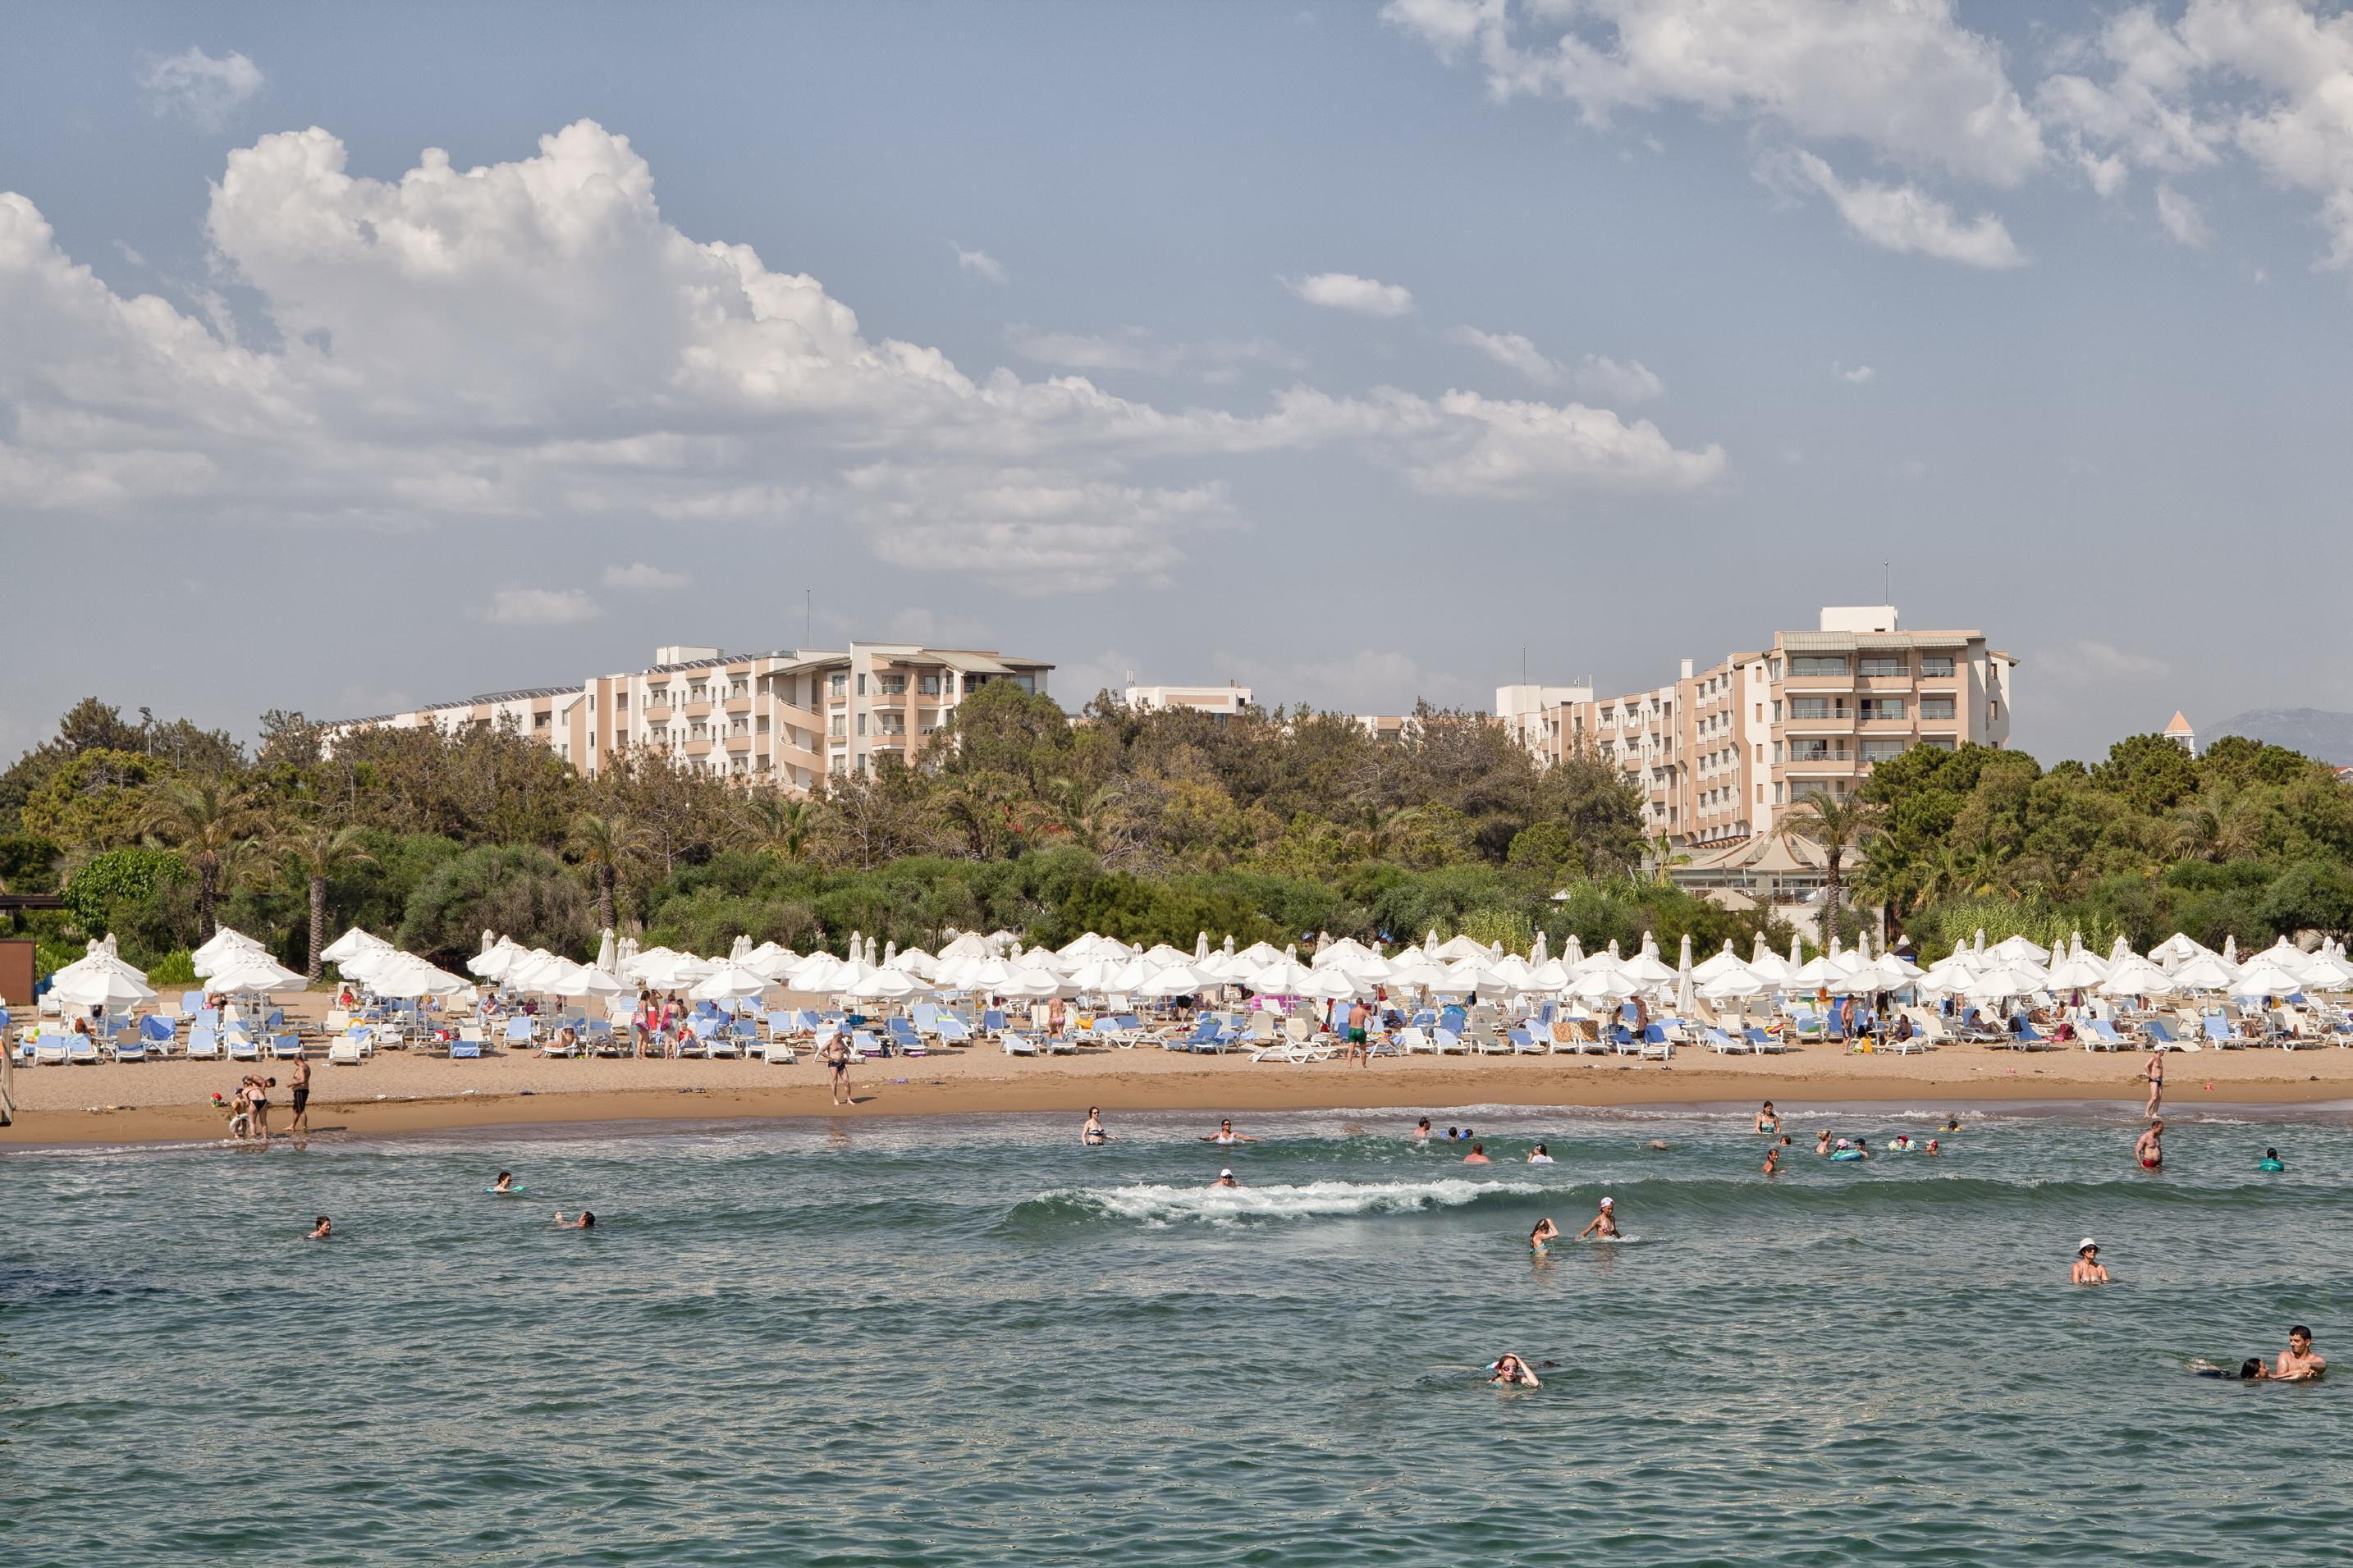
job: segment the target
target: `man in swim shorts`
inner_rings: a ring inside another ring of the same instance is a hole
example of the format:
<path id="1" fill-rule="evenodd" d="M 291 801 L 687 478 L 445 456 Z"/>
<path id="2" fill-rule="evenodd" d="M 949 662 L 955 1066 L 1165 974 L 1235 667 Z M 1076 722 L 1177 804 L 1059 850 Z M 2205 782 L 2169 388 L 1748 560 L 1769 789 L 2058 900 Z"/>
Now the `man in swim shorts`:
<path id="1" fill-rule="evenodd" d="M 1620 1234 L 1614 1217 L 1614 1198 L 1605 1195 L 1599 1201 L 1599 1211 L 1594 1219 L 1576 1237 L 1580 1240 L 1592 1237 L 1598 1239 L 1616 1239 Z"/>
<path id="2" fill-rule="evenodd" d="M 1369 1066 L 1368 1027 L 1371 1016 L 1369 1007 L 1360 999 L 1352 1003 L 1345 1016 L 1346 1050 L 1344 1060 L 1357 1060 L 1361 1066 Z"/>
<path id="3" fill-rule="evenodd" d="M 2279 1354 L 2269 1375 L 2275 1381 L 2317 1381 L 2325 1375 L 2327 1360 L 2314 1352 L 2312 1331 L 2300 1323 L 2289 1329 L 2288 1348 Z"/>
<path id="4" fill-rule="evenodd" d="M 2079 1286 L 2105 1285 L 2111 1282 L 2108 1271 L 2099 1260 L 2097 1243 L 2086 1237 L 2079 1245 L 2076 1259 L 2071 1267 L 2071 1283 Z"/>
<path id="5" fill-rule="evenodd" d="M 1483 1143 L 1474 1143 L 1470 1153 L 1464 1157 L 1463 1163 L 1485 1164 L 1493 1162 L 1483 1153 Z"/>
<path id="6" fill-rule="evenodd" d="M 2161 1169 L 2162 1158 L 2160 1141 L 2165 1123 L 2161 1118 L 2153 1120 L 2137 1142 L 2133 1152 L 2142 1169 L 2154 1172 Z"/>
<path id="7" fill-rule="evenodd" d="M 307 1136 L 310 1129 L 307 1118 L 307 1103 L 310 1091 L 311 1069 L 307 1057 L 299 1057 L 293 1061 L 290 1080 L 291 1098 L 290 1116 L 288 1129 L 290 1136 Z"/>
<path id="8" fill-rule="evenodd" d="M 2145 1079 L 2147 1088 L 2146 1115 L 2153 1120 L 2158 1115 L 2162 1102 L 2164 1064 L 2162 1048 L 2152 1047 L 2141 1075 Z"/>
<path id="9" fill-rule="evenodd" d="M 855 1103 L 848 1079 L 851 1055 L 849 1044 L 838 1030 L 828 1039 L 818 1054 L 818 1060 L 829 1069 L 830 1078 L 831 1103 L 837 1105 L 851 1105 Z"/>

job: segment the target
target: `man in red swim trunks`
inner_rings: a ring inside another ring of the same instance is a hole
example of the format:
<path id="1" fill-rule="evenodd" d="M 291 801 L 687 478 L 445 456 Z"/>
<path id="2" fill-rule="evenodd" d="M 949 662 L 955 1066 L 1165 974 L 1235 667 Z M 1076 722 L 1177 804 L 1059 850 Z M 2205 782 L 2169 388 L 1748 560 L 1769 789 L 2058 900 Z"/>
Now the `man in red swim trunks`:
<path id="1" fill-rule="evenodd" d="M 2135 1147 L 2135 1155 L 2144 1170 L 2156 1171 L 2161 1167 L 2162 1158 L 2160 1139 L 2165 1124 L 2161 1118 L 2152 1120 L 2147 1128 L 2141 1135 Z"/>

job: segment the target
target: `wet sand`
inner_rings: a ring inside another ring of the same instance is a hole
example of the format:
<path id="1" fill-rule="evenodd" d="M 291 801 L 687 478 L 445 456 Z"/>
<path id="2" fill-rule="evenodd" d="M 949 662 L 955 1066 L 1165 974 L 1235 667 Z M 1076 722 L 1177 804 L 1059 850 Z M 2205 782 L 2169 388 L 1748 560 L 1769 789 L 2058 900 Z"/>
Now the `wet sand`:
<path id="1" fill-rule="evenodd" d="M 1294 1066 L 1141 1048 L 1032 1059 L 1008 1058 L 994 1047 L 858 1064 L 850 1073 L 857 1102 L 846 1110 L 829 1105 L 825 1073 L 805 1051 L 797 1066 L 721 1060 L 550 1059 L 506 1052 L 470 1061 L 387 1052 L 354 1068 L 312 1060 L 311 1130 L 323 1138 L 508 1124 L 842 1115 L 974 1114 L 1004 1111 L 1186 1110 L 1242 1115 L 1253 1110 L 1385 1108 L 1440 1114 L 1451 1107 L 1489 1104 L 1593 1106 L 1710 1102 L 1918 1101 L 1926 1110 L 1977 1100 L 2143 1100 L 2140 1055 L 2073 1051 L 2023 1054 L 1958 1046 L 1903 1058 L 1814 1046 L 1761 1058 L 1682 1050 L 1671 1064 L 1595 1057 L 1385 1058 L 1367 1068 L 1335 1061 Z M 288 1065 L 173 1061 L 17 1069 L 16 1124 L 0 1130 L 0 1146 L 218 1139 L 227 1122 L 208 1096 L 230 1091 L 247 1071 L 278 1077 L 270 1125 L 285 1129 Z M 2353 1050 L 2168 1053 L 2168 1108 L 2353 1100 Z"/>

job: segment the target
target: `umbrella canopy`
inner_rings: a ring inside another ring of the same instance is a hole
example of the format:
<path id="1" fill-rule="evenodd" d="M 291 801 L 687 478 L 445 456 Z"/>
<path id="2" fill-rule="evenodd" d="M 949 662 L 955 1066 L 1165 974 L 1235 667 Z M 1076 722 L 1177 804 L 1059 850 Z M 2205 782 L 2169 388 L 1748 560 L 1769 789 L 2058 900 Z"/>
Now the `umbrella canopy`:
<path id="1" fill-rule="evenodd" d="M 628 983 L 602 966 L 573 963 L 566 961 L 565 972 L 545 987 L 550 994 L 571 998 L 592 995 L 607 996 L 624 994 L 632 989 Z"/>
<path id="2" fill-rule="evenodd" d="M 2169 994 L 2175 987 L 2175 980 L 2157 964 L 2137 955 L 2128 955 L 2113 965 L 2098 988 L 2101 994 L 2109 996 L 2156 995 Z"/>
<path id="3" fill-rule="evenodd" d="M 1011 996 L 1047 997 L 1064 990 L 1068 983 L 1060 976 L 1042 968 L 1024 967 L 1013 971 L 1001 984 L 993 988 L 1000 994 Z"/>
<path id="4" fill-rule="evenodd" d="M 506 978 L 510 971 L 528 952 L 509 938 L 501 937 L 493 943 L 489 943 L 477 954 L 467 960 L 466 966 L 470 973 L 484 979 L 501 980 Z"/>
<path id="5" fill-rule="evenodd" d="M 79 968 L 78 973 L 60 969 L 53 978 L 52 994 L 63 1003 L 88 1007 L 124 1007 L 154 998 L 156 993 L 129 971 L 128 967 L 100 964 Z"/>
<path id="6" fill-rule="evenodd" d="M 697 980 L 689 990 L 690 997 L 700 1000 L 717 1000 L 758 995 L 767 987 L 765 977 L 731 959 L 712 966 L 709 973 Z"/>
<path id="7" fill-rule="evenodd" d="M 2233 979 L 2232 970 L 2220 957 L 2210 952 L 2201 952 L 2173 969 L 2171 977 L 2176 989 L 2192 991 L 2221 991 L 2230 986 Z"/>
<path id="8" fill-rule="evenodd" d="M 1345 969 L 1335 966 L 1314 970 L 1302 993 L 1310 997 L 1338 1000 L 1354 998 L 1368 988 Z"/>
<path id="9" fill-rule="evenodd" d="M 322 961 L 343 964 L 366 952 L 391 952 L 391 943 L 357 927 L 352 927 L 321 951 Z"/>
<path id="10" fill-rule="evenodd" d="M 1211 983 L 1200 976 L 1190 964 L 1177 963 L 1161 967 L 1134 989 L 1148 996 L 1175 996 L 1195 994 L 1208 988 Z"/>
<path id="11" fill-rule="evenodd" d="M 193 952 L 191 957 L 193 971 L 200 977 L 210 978 L 227 962 L 242 954 L 268 953 L 262 944 L 230 928 L 224 926 L 217 929 L 214 936 Z"/>
<path id="12" fill-rule="evenodd" d="M 382 963 L 373 966 L 366 983 L 371 990 L 385 997 L 411 998 L 432 994 L 447 994 L 469 989 L 470 982 L 406 952 L 394 952 Z"/>
<path id="13" fill-rule="evenodd" d="M 922 988 L 920 983 L 904 970 L 887 966 L 873 969 L 848 991 L 847 995 L 862 1000 L 891 1000 L 904 997 Z M 696 994 L 702 994 L 699 985 Z"/>
<path id="14" fill-rule="evenodd" d="M 1292 956 L 1285 954 L 1250 972 L 1246 983 L 1261 994 L 1293 995 L 1306 994 L 1305 985 L 1314 972 Z"/>
<path id="15" fill-rule="evenodd" d="M 2183 933 L 2178 931 L 2150 950 L 2148 957 L 2161 963 L 2181 963 L 2211 951 Z"/>
<path id="16" fill-rule="evenodd" d="M 1445 984 L 1448 979 L 1446 969 L 1424 957 L 1418 957 L 1411 962 L 1395 965 L 1388 977 L 1387 984 L 1397 988 L 1428 991 Z"/>
<path id="17" fill-rule="evenodd" d="M 1986 1003 L 1995 1003 L 2031 994 L 2041 988 L 2038 977 L 2017 966 L 1998 963 L 1989 965 L 1970 981 L 1963 993 L 1972 1000 Z"/>
<path id="18" fill-rule="evenodd" d="M 2099 986 L 2106 978 L 2105 966 L 2084 954 L 2072 953 L 2053 966 L 2049 973 L 2048 983 L 2052 988 L 2059 990 L 2088 989 Z"/>
<path id="19" fill-rule="evenodd" d="M 303 977 L 287 969 L 264 953 L 258 952 L 246 952 L 233 955 L 209 976 L 210 988 L 226 993 L 247 992 L 268 992 L 304 984 Z"/>
<path id="20" fill-rule="evenodd" d="M 2051 958 L 2051 952 L 2022 935 L 2013 935 L 1996 943 L 1989 952 L 1997 958 L 2005 962 L 2025 957 L 2040 966 Z"/>
<path id="21" fill-rule="evenodd" d="M 2333 952 L 2326 951 L 2309 956 L 2303 973 L 2308 988 L 2318 990 L 2341 990 L 2353 984 L 2353 965 Z"/>
<path id="22" fill-rule="evenodd" d="M 1610 1001 L 1630 996 L 1642 987 L 1630 977 L 1615 968 L 1597 968 L 1577 976 L 1568 988 L 1568 994 L 1581 1001 Z"/>
<path id="23" fill-rule="evenodd" d="M 1662 984 L 1675 979 L 1676 972 L 1645 951 L 1620 962 L 1618 967 L 1625 976 L 1646 985 Z"/>
<path id="24" fill-rule="evenodd" d="M 2228 987 L 2231 995 L 2247 997 L 2263 997 L 2292 994 L 2302 992 L 2304 985 L 2302 978 L 2271 962 L 2267 952 L 2246 965 Z"/>

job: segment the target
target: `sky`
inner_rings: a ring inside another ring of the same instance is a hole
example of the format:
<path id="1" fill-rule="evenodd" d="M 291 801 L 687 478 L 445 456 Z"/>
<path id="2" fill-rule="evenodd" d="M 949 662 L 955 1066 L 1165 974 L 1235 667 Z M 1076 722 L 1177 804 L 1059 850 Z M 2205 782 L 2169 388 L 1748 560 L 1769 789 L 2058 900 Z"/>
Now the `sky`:
<path id="1" fill-rule="evenodd" d="M 84 694 L 251 734 L 265 708 L 332 718 L 644 667 L 659 643 L 754 651 L 865 637 L 996 647 L 1051 660 L 1066 703 L 1118 682 L 1252 684 L 1261 700 L 1388 713 L 1428 700 L 1480 708 L 1520 678 L 1639 690 L 1845 604 L 1894 601 L 1910 627 L 1977 627 L 2019 658 L 2013 742 L 2045 758 L 2092 754 L 2182 710 L 2206 726 L 2252 707 L 2353 708 L 2345 609 L 2353 447 L 2353 16 L 2283 0 L 2070 7 L 1903 0 L 1406 0 L 1362 5 L 1008 4 L 12 7 L 0 100 L 0 755 L 36 742 Z"/>

